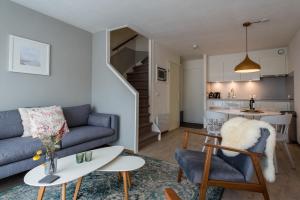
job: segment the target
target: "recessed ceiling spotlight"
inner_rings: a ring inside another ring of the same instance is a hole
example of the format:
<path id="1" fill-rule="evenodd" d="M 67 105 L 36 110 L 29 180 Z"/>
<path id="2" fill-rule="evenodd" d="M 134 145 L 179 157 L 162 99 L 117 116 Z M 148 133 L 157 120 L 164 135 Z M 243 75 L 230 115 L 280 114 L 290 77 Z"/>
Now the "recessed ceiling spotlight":
<path id="1" fill-rule="evenodd" d="M 194 44 L 192 46 L 193 49 L 197 49 L 199 46 L 200 45 Z"/>

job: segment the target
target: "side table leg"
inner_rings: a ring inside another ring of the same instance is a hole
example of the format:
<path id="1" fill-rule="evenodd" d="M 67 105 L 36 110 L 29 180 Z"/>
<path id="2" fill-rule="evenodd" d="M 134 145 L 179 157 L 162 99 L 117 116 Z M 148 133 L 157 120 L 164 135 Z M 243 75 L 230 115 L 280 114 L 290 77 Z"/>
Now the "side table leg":
<path id="1" fill-rule="evenodd" d="M 128 172 L 126 172 L 127 176 L 127 179 L 129 188 L 131 188 L 131 180 L 130 173 Z"/>
<path id="2" fill-rule="evenodd" d="M 37 200 L 42 200 L 43 198 L 46 187 L 42 186 L 43 187 L 39 187 L 38 196 L 37 195 Z"/>
<path id="3" fill-rule="evenodd" d="M 77 182 L 76 185 L 74 194 L 73 199 L 73 200 L 77 200 L 78 195 L 81 185 L 83 177 L 80 177 Z"/>
<path id="4" fill-rule="evenodd" d="M 62 184 L 61 193 L 61 200 L 66 200 L 66 183 L 64 183 Z"/>
<path id="5" fill-rule="evenodd" d="M 124 200 L 128 200 L 128 188 L 127 184 L 128 184 L 127 176 L 127 172 L 122 172 L 123 179 L 124 189 Z"/>

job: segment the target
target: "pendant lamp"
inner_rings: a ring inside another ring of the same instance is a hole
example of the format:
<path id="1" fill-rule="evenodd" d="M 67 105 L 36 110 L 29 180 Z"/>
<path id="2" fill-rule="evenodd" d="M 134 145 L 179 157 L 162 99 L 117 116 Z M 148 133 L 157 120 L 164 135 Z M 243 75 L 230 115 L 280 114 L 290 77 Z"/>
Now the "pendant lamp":
<path id="1" fill-rule="evenodd" d="M 260 65 L 251 60 L 248 55 L 248 37 L 247 32 L 248 27 L 253 23 L 249 22 L 246 22 L 243 24 L 243 28 L 244 26 L 246 30 L 246 56 L 244 60 L 234 68 L 234 71 L 238 73 L 246 73 L 257 72 L 261 70 L 261 69 Z"/>

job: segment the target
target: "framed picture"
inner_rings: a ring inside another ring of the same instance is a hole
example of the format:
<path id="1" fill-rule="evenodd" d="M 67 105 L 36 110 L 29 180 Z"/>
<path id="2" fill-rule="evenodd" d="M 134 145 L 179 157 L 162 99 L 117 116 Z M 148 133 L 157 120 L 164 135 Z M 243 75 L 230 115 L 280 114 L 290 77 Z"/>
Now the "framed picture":
<path id="1" fill-rule="evenodd" d="M 14 72 L 34 74 L 45 75 L 49 75 L 50 45 L 48 44 L 42 43 L 35 41 L 11 35 L 10 34 L 9 39 L 9 71 Z"/>
<path id="2" fill-rule="evenodd" d="M 161 67 L 158 67 L 157 65 L 157 80 L 160 81 L 167 81 L 167 70 Z"/>

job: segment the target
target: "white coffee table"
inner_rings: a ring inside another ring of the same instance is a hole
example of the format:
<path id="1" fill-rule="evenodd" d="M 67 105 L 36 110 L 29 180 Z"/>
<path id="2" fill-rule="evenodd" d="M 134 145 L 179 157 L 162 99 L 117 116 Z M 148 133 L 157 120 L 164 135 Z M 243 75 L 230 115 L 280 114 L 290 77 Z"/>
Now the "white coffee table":
<path id="1" fill-rule="evenodd" d="M 26 174 L 24 178 L 24 182 L 29 185 L 34 186 L 40 187 L 37 199 L 40 200 L 42 199 L 45 191 L 45 187 L 52 186 L 62 185 L 61 195 L 61 199 L 64 200 L 66 199 L 66 185 L 67 183 L 78 179 L 75 190 L 73 198 L 75 200 L 77 199 L 78 192 L 79 192 L 82 180 L 82 177 L 96 170 L 110 162 L 120 155 L 125 148 L 122 146 L 113 146 L 109 147 L 101 148 L 94 150 L 92 155 L 93 159 L 89 162 L 84 162 L 80 164 L 76 164 L 76 155 L 73 155 L 61 158 L 57 160 L 57 172 L 54 174 L 60 176 L 60 178 L 52 183 L 48 184 L 41 184 L 37 182 L 45 176 L 44 171 L 44 167 L 41 165 L 31 170 Z"/>
<path id="2" fill-rule="evenodd" d="M 109 172 L 119 172 L 119 181 L 120 179 L 121 175 L 123 177 L 124 189 L 124 199 L 127 200 L 128 200 L 128 186 L 131 187 L 131 179 L 129 173 L 131 171 L 136 170 L 144 166 L 145 162 L 145 161 L 143 158 L 135 156 L 120 156 L 116 158 L 115 159 L 99 169 L 98 170 L 98 171 Z"/>

